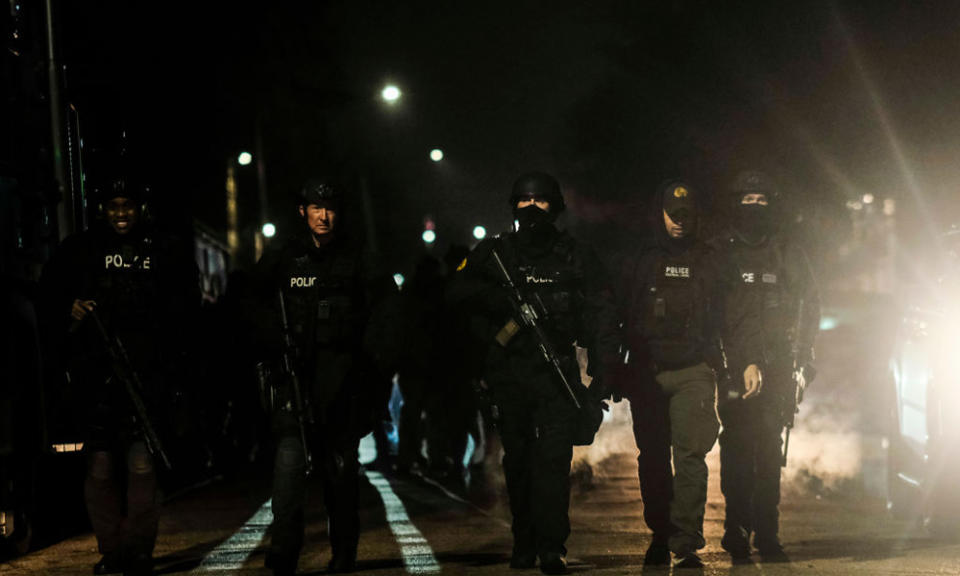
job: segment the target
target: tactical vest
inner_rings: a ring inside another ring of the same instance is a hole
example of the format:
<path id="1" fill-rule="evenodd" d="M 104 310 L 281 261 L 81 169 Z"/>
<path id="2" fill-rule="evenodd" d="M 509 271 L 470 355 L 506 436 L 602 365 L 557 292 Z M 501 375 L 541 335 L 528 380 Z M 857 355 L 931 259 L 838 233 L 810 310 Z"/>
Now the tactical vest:
<path id="1" fill-rule="evenodd" d="M 631 323 L 634 331 L 642 340 L 650 352 L 651 360 L 664 369 L 672 369 L 701 361 L 699 354 L 703 347 L 710 295 L 704 293 L 704 282 L 702 264 L 696 254 L 692 252 L 674 255 L 659 250 L 645 270 L 640 270 L 634 279 Z"/>
<path id="2" fill-rule="evenodd" d="M 309 349 L 313 346 L 347 348 L 355 346 L 362 335 L 362 291 L 359 279 L 359 254 L 340 250 L 320 256 L 305 254 L 294 257 L 287 265 L 281 279 L 286 303 L 288 322 L 294 337 L 300 345 Z"/>
<path id="3" fill-rule="evenodd" d="M 544 315 L 544 326 L 558 352 L 567 353 L 577 337 L 580 327 L 579 321 L 584 302 L 583 277 L 583 266 L 576 254 L 574 239 L 563 233 L 551 251 L 537 257 L 526 256 L 519 248 L 515 234 L 508 234 L 501 241 L 507 265 L 525 299 Z"/>
<path id="4" fill-rule="evenodd" d="M 147 236 L 131 239 L 117 239 L 96 243 L 89 265 L 94 286 L 90 297 L 97 301 L 99 314 L 104 322 L 121 333 L 128 331 L 149 331 L 156 320 L 154 309 L 158 301 L 155 253 L 152 239 Z"/>
<path id="5" fill-rule="evenodd" d="M 761 318 L 766 352 L 779 352 L 789 348 L 790 333 L 796 320 L 796 302 L 792 294 L 789 277 L 784 262 L 782 247 L 777 242 L 769 242 L 759 247 L 752 247 L 734 239 L 729 254 L 731 262 L 737 268 L 738 282 L 728 306 L 740 309 L 747 307 L 761 310 Z"/>

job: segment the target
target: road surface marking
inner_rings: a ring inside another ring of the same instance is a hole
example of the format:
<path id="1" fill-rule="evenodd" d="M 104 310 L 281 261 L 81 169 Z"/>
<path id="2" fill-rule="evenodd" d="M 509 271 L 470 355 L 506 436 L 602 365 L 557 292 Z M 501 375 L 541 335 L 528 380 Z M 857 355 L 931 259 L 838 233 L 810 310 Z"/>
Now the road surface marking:
<path id="1" fill-rule="evenodd" d="M 410 574 L 433 574 L 441 571 L 437 561 L 429 544 L 410 519 L 401 500 L 392 489 L 389 481 L 381 473 L 374 471 L 366 471 L 365 473 L 369 481 L 378 492 L 383 502 L 388 523 L 400 548 L 406 570 Z"/>
<path id="2" fill-rule="evenodd" d="M 191 571 L 191 574 L 198 574 L 222 571 L 236 571 L 242 568 L 251 554 L 260 545 L 267 530 L 273 520 L 271 500 L 267 500 L 260 508 L 239 530 L 209 553 L 204 558 L 198 567 Z"/>

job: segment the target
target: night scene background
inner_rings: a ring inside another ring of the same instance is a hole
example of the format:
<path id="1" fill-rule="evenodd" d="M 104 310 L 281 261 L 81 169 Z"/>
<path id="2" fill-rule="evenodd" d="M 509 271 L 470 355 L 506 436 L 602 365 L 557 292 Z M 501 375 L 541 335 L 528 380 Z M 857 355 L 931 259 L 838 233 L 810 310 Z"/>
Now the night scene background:
<path id="1" fill-rule="evenodd" d="M 149 209 L 161 233 L 193 240 L 206 304 L 212 307 L 229 289 L 228 274 L 249 271 L 261 250 L 280 243 L 300 225 L 294 196 L 306 179 L 320 176 L 338 184 L 346 193 L 345 228 L 376 251 L 386 272 L 410 277 L 425 254 L 441 258 L 454 243 L 473 247 L 476 225 L 495 235 L 512 226 L 507 198 L 515 177 L 532 169 L 549 172 L 560 180 L 568 209 L 557 223 L 593 245 L 610 270 L 617 270 L 637 238 L 649 231 L 649 201 L 665 178 L 684 177 L 708 196 L 707 235 L 724 227 L 732 207 L 729 186 L 740 170 L 766 170 L 780 186 L 786 234 L 799 241 L 810 257 L 823 297 L 818 380 L 800 414 L 785 482 L 801 494 L 887 497 L 894 389 L 890 366 L 914 304 L 954 305 L 941 280 L 957 265 L 956 236 L 945 236 L 960 214 L 960 2 L 832 1 L 791 2 L 599 1 L 326 1 L 278 3 L 201 3 L 4 0 L 0 8 L 0 273 L 9 293 L 33 295 L 43 266 L 64 236 L 88 227 L 96 217 L 95 190 L 120 170 L 150 185 Z M 635 453 L 622 403 L 589 452 L 578 452 L 577 461 L 597 466 L 612 454 Z M 236 190 L 236 244 L 231 246 L 228 189 Z M 387 85 L 400 90 L 393 103 L 382 98 Z M 264 239 L 261 229 L 274 223 L 277 236 Z"/>
<path id="2" fill-rule="evenodd" d="M 497 233 L 510 225 L 505 197 L 515 175 L 536 168 L 557 174 L 572 206 L 563 224 L 605 246 L 642 226 L 644 200 L 664 178 L 681 175 L 709 193 L 718 209 L 736 171 L 759 166 L 775 175 L 792 210 L 821 227 L 813 236 L 829 245 L 810 248 L 830 252 L 851 238 L 852 201 L 881 212 L 885 198 L 895 201 L 899 224 L 938 232 L 955 217 L 956 151 L 956 7 L 949 3 L 847 3 L 549 2 L 354 2 L 270 6 L 219 5 L 178 9 L 162 3 L 54 3 L 57 59 L 63 68 L 63 101 L 77 108 L 88 182 L 116 151 L 125 132 L 127 153 L 155 188 L 153 202 L 160 221 L 188 228 L 193 218 L 222 235 L 226 229 L 225 182 L 227 165 L 243 150 L 255 154 L 254 164 L 237 168 L 241 241 L 248 244 L 262 222 L 258 189 L 267 196 L 266 218 L 277 223 L 280 237 L 294 224 L 292 195 L 305 178 L 315 174 L 344 181 L 361 215 L 360 181 L 365 181 L 379 247 L 398 270 L 408 270 L 424 248 L 420 235 L 427 217 L 436 223 L 438 256 L 453 242 L 469 243 L 475 224 Z M 42 181 L 46 81 L 43 7 L 29 3 L 16 10 L 3 11 L 7 32 L 15 25 L 20 36 L 5 54 L 4 172 Z M 403 91 L 397 103 L 387 104 L 379 94 L 388 83 Z M 434 147 L 445 153 L 440 163 L 428 157 Z M 872 207 L 861 204 L 864 193 L 876 199 Z"/>

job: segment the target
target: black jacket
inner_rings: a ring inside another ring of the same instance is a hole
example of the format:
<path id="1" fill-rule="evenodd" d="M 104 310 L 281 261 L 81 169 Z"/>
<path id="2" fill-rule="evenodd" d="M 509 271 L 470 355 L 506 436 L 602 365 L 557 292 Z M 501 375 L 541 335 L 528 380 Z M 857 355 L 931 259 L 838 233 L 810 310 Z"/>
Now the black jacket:
<path id="1" fill-rule="evenodd" d="M 709 242 L 722 255 L 734 274 L 734 283 L 726 298 L 727 313 L 723 319 L 722 332 L 726 340 L 737 343 L 747 337 L 745 330 L 760 331 L 761 356 L 764 367 L 776 366 L 781 367 L 791 362 L 793 346 L 796 342 L 800 365 L 809 365 L 814 359 L 813 344 L 819 329 L 820 303 L 818 288 L 806 255 L 800 247 L 776 236 L 754 243 L 749 242 L 731 228 Z M 737 320 L 755 310 L 759 326 L 742 327 Z M 731 366 L 742 366 L 747 359 L 735 355 L 731 359 Z"/>
<path id="2" fill-rule="evenodd" d="M 588 374 L 602 378 L 615 362 L 619 343 L 616 311 L 610 281 L 598 258 L 589 247 L 576 241 L 567 233 L 554 231 L 546 242 L 530 243 L 523 234 L 511 233 L 482 241 L 468 257 L 449 285 L 446 294 L 448 304 L 456 312 L 468 314 L 474 344 L 485 353 L 485 375 L 489 381 L 516 379 L 549 370 L 532 333 L 522 328 L 505 347 L 495 342 L 498 333 L 514 315 L 504 278 L 492 256 L 493 248 L 497 250 L 525 298 L 543 308 L 546 313 L 542 323 L 552 344 L 559 354 L 571 358 L 575 355 L 574 343 L 588 350 Z"/>

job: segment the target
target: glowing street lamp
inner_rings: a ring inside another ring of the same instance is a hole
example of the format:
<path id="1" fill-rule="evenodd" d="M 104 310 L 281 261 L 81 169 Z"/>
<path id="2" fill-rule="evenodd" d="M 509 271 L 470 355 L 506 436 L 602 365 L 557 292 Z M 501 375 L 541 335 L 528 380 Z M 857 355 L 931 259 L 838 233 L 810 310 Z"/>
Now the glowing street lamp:
<path id="1" fill-rule="evenodd" d="M 436 240 L 436 234 L 433 229 L 428 229 L 423 231 L 422 236 L 422 240 L 427 244 L 433 244 Z"/>
<path id="2" fill-rule="evenodd" d="M 382 99 L 389 104 L 395 104 L 402 97 L 402 93 L 398 87 L 392 84 L 389 84 L 382 89 L 381 94 Z"/>
<path id="3" fill-rule="evenodd" d="M 437 162 L 441 161 L 444 157 L 444 152 L 440 149 L 433 149 L 430 153 L 430 157 L 432 161 Z"/>
<path id="4" fill-rule="evenodd" d="M 245 151 L 240 153 L 237 160 L 239 165 L 244 166 L 249 165 L 252 161 L 252 154 Z"/>
<path id="5" fill-rule="evenodd" d="M 485 227 L 481 225 L 476 225 L 473 230 L 473 236 L 478 240 L 484 239 L 486 235 L 486 231 Z"/>
<path id="6" fill-rule="evenodd" d="M 262 227 L 262 233 L 264 237 L 269 238 L 273 238 L 276 233 L 276 228 L 274 224 L 267 222 Z"/>

